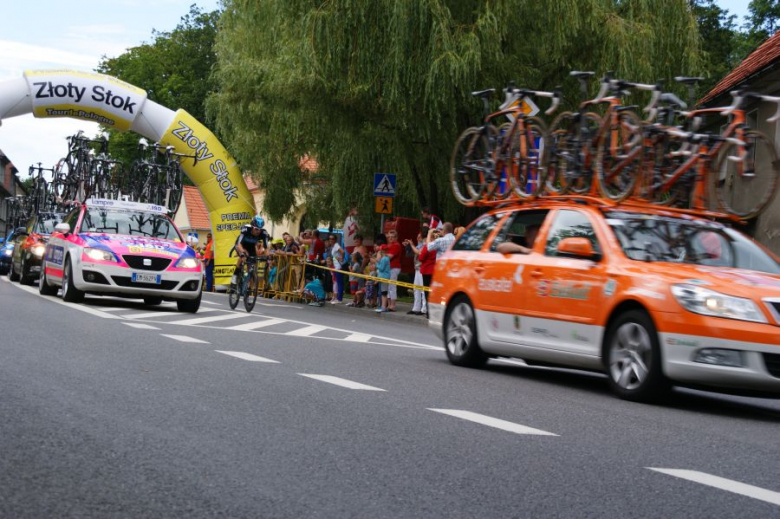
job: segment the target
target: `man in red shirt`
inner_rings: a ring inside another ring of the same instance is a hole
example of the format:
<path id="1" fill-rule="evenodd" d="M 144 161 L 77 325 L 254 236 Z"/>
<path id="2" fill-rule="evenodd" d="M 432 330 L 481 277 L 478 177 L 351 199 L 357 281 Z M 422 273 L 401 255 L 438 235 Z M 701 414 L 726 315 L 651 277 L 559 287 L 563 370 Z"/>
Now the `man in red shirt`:
<path id="1" fill-rule="evenodd" d="M 388 242 L 387 249 L 387 254 L 390 260 L 391 274 L 391 281 L 397 281 L 401 270 L 401 261 L 404 250 L 402 245 L 398 240 L 398 234 L 394 229 L 387 233 Z M 394 312 L 397 296 L 397 286 L 394 284 L 389 284 L 388 291 L 388 311 Z"/>

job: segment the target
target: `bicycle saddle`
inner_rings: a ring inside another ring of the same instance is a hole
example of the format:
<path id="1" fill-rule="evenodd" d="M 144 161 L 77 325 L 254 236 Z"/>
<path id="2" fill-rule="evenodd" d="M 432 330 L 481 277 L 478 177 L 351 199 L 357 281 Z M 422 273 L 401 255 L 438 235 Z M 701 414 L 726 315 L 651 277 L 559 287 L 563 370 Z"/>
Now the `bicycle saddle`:
<path id="1" fill-rule="evenodd" d="M 694 85 L 703 80 L 705 78 L 701 77 L 690 77 L 678 76 L 673 79 L 677 82 L 682 83 L 688 85 Z"/>
<path id="2" fill-rule="evenodd" d="M 491 94 L 495 92 L 495 89 L 490 88 L 492 89 L 488 89 L 479 91 L 475 91 L 470 94 L 474 97 L 487 98 L 491 96 Z"/>
<path id="3" fill-rule="evenodd" d="M 595 75 L 595 72 L 589 71 L 572 71 L 568 74 L 571 76 L 580 79 L 584 79 L 592 77 Z"/>
<path id="4" fill-rule="evenodd" d="M 675 95 L 671 93 L 665 93 L 660 96 L 659 101 L 661 103 L 681 108 L 685 108 L 687 107 L 686 103 L 682 101 Z"/>

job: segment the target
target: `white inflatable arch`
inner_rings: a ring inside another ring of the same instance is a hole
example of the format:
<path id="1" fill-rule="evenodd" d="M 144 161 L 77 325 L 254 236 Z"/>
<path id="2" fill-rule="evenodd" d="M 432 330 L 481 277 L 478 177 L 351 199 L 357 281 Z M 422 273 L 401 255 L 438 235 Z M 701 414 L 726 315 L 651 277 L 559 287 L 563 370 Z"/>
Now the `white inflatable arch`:
<path id="1" fill-rule="evenodd" d="M 0 120 L 30 113 L 39 118 L 66 117 L 88 120 L 122 131 L 131 130 L 153 141 L 173 146 L 178 153 L 196 154 L 199 162 L 183 161 L 182 168 L 200 191 L 209 211 L 215 247 L 215 283 L 228 283 L 235 261 L 227 257 L 242 225 L 249 222 L 255 211 L 254 201 L 235 162 L 224 147 L 209 130 L 185 111 L 180 109 L 175 112 L 148 99 L 146 91 L 110 76 L 94 73 L 66 70 L 25 71 L 22 78 L 0 83 Z"/>

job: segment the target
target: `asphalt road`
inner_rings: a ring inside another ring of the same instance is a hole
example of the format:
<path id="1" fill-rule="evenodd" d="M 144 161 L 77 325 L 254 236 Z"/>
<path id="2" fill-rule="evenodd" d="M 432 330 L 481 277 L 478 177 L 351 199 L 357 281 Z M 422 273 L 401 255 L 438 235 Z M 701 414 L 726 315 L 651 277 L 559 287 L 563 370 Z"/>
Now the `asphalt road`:
<path id="1" fill-rule="evenodd" d="M 224 295 L 207 294 L 199 314 L 178 314 L 170 303 L 154 309 L 132 301 L 89 297 L 82 305 L 69 305 L 3 279 L 0 283 L 0 417 L 0 517 L 458 517 L 780 517 L 780 405 L 776 400 L 747 399 L 679 389 L 665 406 L 628 403 L 611 396 L 603 376 L 579 372 L 527 367 L 515 362 L 491 361 L 484 370 L 451 367 L 435 337 L 423 326 L 349 311 L 260 301 L 253 314 L 229 311 Z"/>

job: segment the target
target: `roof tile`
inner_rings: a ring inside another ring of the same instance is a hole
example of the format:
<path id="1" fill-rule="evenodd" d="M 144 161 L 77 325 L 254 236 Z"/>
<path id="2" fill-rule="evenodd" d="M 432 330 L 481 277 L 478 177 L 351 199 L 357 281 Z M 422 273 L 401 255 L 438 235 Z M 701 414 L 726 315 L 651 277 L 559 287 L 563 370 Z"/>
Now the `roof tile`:
<path id="1" fill-rule="evenodd" d="M 194 186 L 184 186 L 184 194 L 190 227 L 194 229 L 211 229 L 211 225 L 208 211 L 198 188 Z"/>

